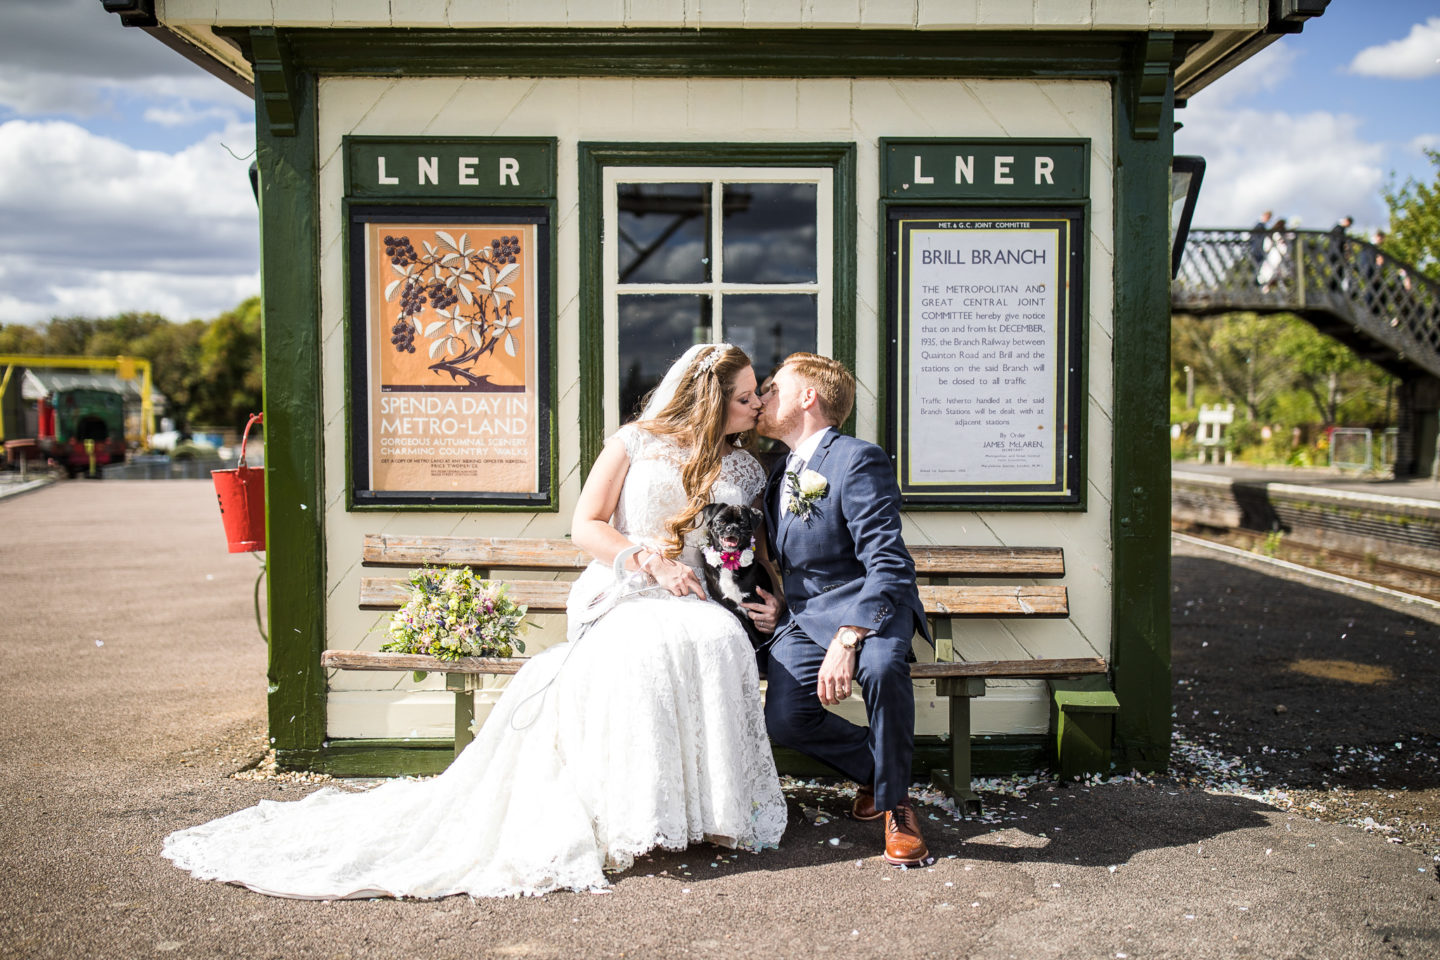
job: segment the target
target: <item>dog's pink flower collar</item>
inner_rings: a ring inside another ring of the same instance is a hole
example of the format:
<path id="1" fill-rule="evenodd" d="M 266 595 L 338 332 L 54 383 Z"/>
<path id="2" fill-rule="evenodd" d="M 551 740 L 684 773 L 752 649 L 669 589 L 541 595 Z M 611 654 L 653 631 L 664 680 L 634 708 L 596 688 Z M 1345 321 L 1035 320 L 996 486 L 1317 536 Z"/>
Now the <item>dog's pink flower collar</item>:
<path id="1" fill-rule="evenodd" d="M 743 550 L 720 551 L 707 543 L 703 548 L 703 553 L 707 563 L 712 566 L 721 567 L 731 571 L 750 566 L 754 561 L 754 555 L 755 539 L 752 537 L 748 548 Z"/>

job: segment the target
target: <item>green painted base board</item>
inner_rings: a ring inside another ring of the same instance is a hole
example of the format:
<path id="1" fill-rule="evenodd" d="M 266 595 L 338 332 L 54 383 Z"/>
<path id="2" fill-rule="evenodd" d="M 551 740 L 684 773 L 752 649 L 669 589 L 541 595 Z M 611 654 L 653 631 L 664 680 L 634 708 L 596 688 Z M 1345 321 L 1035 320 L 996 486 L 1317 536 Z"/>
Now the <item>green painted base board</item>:
<path id="1" fill-rule="evenodd" d="M 429 776 L 443 772 L 454 758 L 453 741 L 446 739 L 333 740 L 318 750 L 277 750 L 277 764 L 281 770 L 305 770 L 343 777 Z M 974 776 L 997 776 L 1030 772 L 1047 767 L 1047 743 L 1043 737 L 998 736 L 975 738 L 972 747 L 972 767 Z M 948 737 L 917 737 L 913 769 L 914 780 L 929 780 L 932 769 L 949 767 L 950 753 Z M 775 748 L 776 765 L 781 773 L 800 778 L 837 776 L 836 772 L 794 750 Z"/>
<path id="2" fill-rule="evenodd" d="M 332 740 L 318 750 L 276 750 L 277 766 L 283 770 L 306 770 L 341 777 L 373 777 L 428 776 L 442 773 L 454 759 L 454 742 L 448 739 L 373 740 Z"/>

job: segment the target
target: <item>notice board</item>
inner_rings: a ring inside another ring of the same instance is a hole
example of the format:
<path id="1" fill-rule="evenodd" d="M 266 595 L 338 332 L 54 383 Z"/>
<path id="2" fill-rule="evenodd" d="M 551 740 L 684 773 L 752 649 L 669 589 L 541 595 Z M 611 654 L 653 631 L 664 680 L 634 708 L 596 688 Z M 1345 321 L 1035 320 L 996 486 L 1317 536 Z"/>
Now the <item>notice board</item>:
<path id="1" fill-rule="evenodd" d="M 891 205 L 887 211 L 888 316 L 897 380 L 890 409 L 890 440 L 902 496 L 907 505 L 1073 505 L 1081 503 L 1082 345 L 1083 207 L 998 207 L 960 204 L 941 206 Z"/>

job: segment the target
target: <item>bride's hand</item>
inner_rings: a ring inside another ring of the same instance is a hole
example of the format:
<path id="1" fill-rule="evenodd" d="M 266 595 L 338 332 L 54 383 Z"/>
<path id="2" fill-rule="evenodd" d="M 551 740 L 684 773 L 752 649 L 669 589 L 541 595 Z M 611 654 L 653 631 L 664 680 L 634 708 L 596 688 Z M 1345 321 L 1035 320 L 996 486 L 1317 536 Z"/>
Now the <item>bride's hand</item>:
<path id="1" fill-rule="evenodd" d="M 703 586 L 691 567 L 678 561 L 658 555 L 654 555 L 644 563 L 644 570 L 661 586 L 677 597 L 681 597 L 691 594 L 703 600 L 706 596 Z"/>

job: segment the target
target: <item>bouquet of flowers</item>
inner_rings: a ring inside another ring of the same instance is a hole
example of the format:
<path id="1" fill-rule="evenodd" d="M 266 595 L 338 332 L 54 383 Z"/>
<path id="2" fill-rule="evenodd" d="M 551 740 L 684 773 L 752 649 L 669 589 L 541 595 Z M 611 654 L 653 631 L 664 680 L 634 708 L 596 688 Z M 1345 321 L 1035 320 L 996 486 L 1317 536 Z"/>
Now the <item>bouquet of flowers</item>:
<path id="1" fill-rule="evenodd" d="M 504 582 L 477 579 L 470 568 L 427 568 L 413 571 L 409 578 L 411 593 L 408 602 L 393 614 L 388 633 L 389 640 L 381 647 L 382 651 L 422 654 L 445 661 L 474 656 L 509 657 L 526 649 L 521 638 L 527 607 L 511 600 Z"/>

